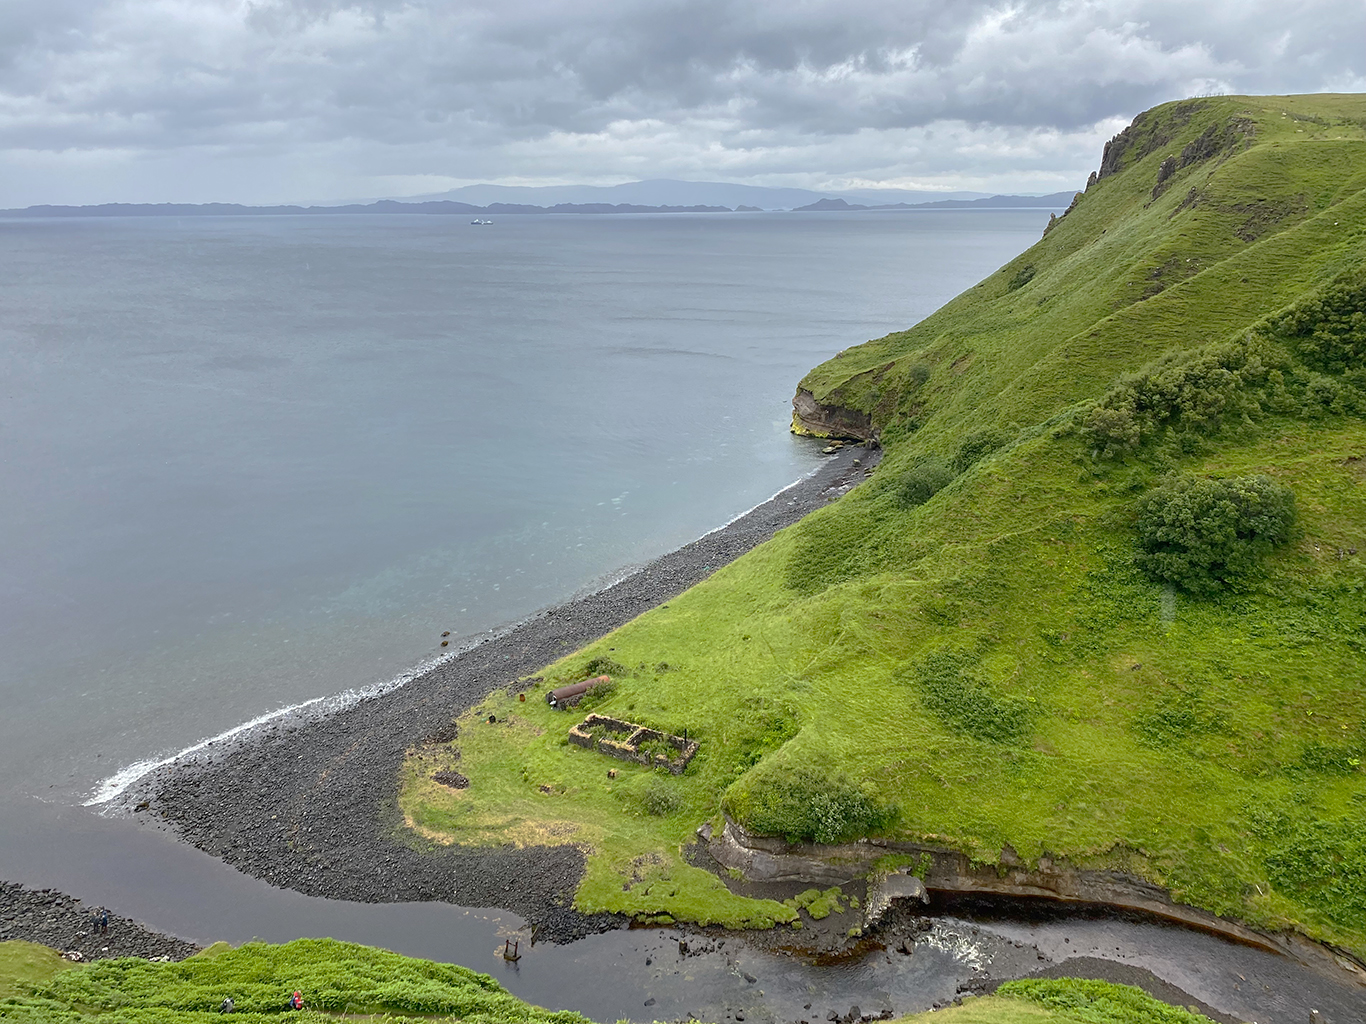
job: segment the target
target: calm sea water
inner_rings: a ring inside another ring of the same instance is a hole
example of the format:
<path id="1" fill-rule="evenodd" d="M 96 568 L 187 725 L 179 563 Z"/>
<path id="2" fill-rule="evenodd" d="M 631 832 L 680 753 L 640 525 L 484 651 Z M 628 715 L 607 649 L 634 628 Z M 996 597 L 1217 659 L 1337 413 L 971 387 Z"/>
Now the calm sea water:
<path id="1" fill-rule="evenodd" d="M 382 681 L 438 652 L 440 632 L 452 629 L 456 642 L 526 615 L 714 528 L 808 472 L 819 457 L 811 444 L 789 436 L 790 397 L 801 374 L 839 349 L 911 324 L 1036 240 L 1048 211 L 959 211 L 895 215 L 586 216 L 502 218 L 486 228 L 438 216 L 0 221 L 0 566 L 0 798 L 77 803 L 120 767 L 177 750 L 271 709 Z"/>

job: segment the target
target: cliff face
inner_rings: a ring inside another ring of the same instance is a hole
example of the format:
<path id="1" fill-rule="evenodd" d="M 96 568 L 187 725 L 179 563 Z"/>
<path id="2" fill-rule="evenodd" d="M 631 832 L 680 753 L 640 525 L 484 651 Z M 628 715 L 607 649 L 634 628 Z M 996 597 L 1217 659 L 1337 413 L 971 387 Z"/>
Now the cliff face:
<path id="1" fill-rule="evenodd" d="M 793 413 L 792 432 L 797 435 L 832 439 L 865 441 L 878 439 L 878 431 L 873 427 L 871 414 L 860 410 L 847 408 L 837 404 L 821 404 L 809 390 L 799 388 L 793 400 Z"/>

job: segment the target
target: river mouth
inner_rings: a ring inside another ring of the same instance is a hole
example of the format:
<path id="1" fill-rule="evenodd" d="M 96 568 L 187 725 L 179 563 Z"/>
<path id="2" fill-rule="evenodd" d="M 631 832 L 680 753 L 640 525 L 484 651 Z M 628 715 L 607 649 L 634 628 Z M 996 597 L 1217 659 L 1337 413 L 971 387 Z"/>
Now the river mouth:
<path id="1" fill-rule="evenodd" d="M 359 903 L 306 896 L 250 877 L 152 827 L 78 808 L 29 802 L 3 810 L 23 826 L 0 834 L 0 874 L 31 887 L 55 887 L 199 944 L 323 936 L 376 945 L 409 955 L 462 964 L 489 973 L 516 995 L 541 1006 L 577 1010 L 597 1021 L 699 1020 L 772 1024 L 828 1024 L 829 1013 L 845 1020 L 855 1006 L 861 1019 L 920 1011 L 993 988 L 1002 981 L 1034 974 L 1093 977 L 1140 985 L 1162 999 L 1196 1007 L 1218 1021 L 1302 1024 L 1316 1008 L 1323 1024 L 1348 1024 L 1366 1018 L 1366 989 L 1320 974 L 1289 958 L 1141 915 L 1027 899 L 933 896 L 929 907 L 896 905 L 879 928 L 853 955 L 825 956 L 782 948 L 780 932 L 745 935 L 710 929 L 620 928 L 563 944 L 534 941 L 529 922 L 507 911 L 458 907 L 442 902 Z M 501 956 L 507 940 L 519 943 L 517 962 Z"/>

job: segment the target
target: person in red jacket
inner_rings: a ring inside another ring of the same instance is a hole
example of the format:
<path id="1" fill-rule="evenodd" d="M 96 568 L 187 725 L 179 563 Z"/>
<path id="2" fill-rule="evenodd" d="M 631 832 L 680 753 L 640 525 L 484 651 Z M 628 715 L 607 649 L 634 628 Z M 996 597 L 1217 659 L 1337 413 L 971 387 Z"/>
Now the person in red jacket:
<path id="1" fill-rule="evenodd" d="M 292 995 L 289 1002 L 289 1008 L 295 1010 L 302 1010 L 304 1007 L 304 1001 L 300 990 L 295 990 Z"/>

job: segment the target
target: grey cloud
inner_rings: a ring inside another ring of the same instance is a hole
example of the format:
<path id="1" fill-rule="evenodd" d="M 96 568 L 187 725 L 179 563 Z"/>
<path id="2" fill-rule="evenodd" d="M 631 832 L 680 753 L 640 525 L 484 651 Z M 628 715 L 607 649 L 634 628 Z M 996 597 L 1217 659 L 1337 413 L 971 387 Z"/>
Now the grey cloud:
<path id="1" fill-rule="evenodd" d="M 1198 91 L 1309 91 L 1366 80 L 1366 15 L 1359 0 L 1319 0 L 1297 5 L 1218 0 L 1200 5 L 1164 0 L 1021 2 L 1010 4 L 856 0 L 762 3 L 727 0 L 548 0 L 461 3 L 311 0 L 43 0 L 0 7 L 0 143 L 12 150 L 301 154 L 310 147 L 334 146 L 374 155 L 382 149 L 461 153 L 463 162 L 479 166 L 481 151 L 512 159 L 520 147 L 542 144 L 553 154 L 617 158 L 622 169 L 692 146 L 713 152 L 713 166 L 757 166 L 776 154 L 828 154 L 828 141 L 882 134 L 891 147 L 897 134 L 951 123 L 975 126 L 981 139 L 998 130 L 1092 136 L 1099 125 L 1164 100 Z M 926 173 L 947 167 L 924 156 Z M 869 164 L 839 173 L 867 173 Z"/>

